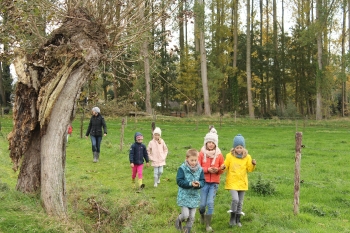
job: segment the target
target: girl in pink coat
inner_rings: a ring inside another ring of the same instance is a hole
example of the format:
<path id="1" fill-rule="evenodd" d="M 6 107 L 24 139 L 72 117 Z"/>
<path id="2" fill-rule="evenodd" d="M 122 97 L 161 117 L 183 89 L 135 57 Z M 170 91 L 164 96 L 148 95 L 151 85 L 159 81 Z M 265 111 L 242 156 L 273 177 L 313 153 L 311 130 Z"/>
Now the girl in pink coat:
<path id="1" fill-rule="evenodd" d="M 157 187 L 160 182 L 160 178 L 163 173 L 163 166 L 166 165 L 166 158 L 168 153 L 168 149 L 164 141 L 161 137 L 161 129 L 158 127 L 156 127 L 153 132 L 153 138 L 149 143 L 147 149 L 149 157 L 151 161 L 151 165 L 154 169 L 154 187 Z"/>

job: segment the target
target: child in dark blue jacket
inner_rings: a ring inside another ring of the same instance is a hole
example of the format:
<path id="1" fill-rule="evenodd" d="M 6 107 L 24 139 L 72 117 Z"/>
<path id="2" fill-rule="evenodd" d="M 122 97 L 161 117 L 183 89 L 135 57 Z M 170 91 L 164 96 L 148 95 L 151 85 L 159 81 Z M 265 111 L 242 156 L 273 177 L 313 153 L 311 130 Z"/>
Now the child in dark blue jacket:
<path id="1" fill-rule="evenodd" d="M 132 144 L 130 148 L 129 155 L 130 165 L 132 169 L 132 183 L 135 184 L 136 173 L 138 176 L 138 182 L 139 188 L 143 189 L 146 186 L 142 183 L 143 175 L 143 164 L 145 159 L 147 166 L 149 166 L 149 159 L 146 146 L 142 143 L 143 141 L 143 136 L 140 132 L 136 132 L 134 136 L 135 143 Z"/>

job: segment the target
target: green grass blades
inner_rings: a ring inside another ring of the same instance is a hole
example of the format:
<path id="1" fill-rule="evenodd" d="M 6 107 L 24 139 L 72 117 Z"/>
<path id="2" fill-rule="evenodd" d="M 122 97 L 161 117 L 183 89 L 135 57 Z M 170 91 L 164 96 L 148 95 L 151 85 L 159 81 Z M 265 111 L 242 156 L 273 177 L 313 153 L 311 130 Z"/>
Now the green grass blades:
<path id="1" fill-rule="evenodd" d="M 209 125 L 214 125 L 219 134 L 219 146 L 225 156 L 232 147 L 233 137 L 239 133 L 245 137 L 247 149 L 252 157 L 257 160 L 257 169 L 249 175 L 250 189 L 246 192 L 243 209 L 245 216 L 241 217 L 242 227 L 229 228 L 229 213 L 231 198 L 228 191 L 224 189 L 225 175 L 223 173 L 215 202 L 215 209 L 212 221 L 212 228 L 217 232 L 277 232 L 317 233 L 328 232 L 350 232 L 350 189 L 349 120 L 314 121 L 310 120 L 256 120 L 224 118 L 206 118 L 202 117 L 190 118 L 158 117 L 155 124 L 162 129 L 162 137 L 170 150 L 159 187 L 153 187 L 153 168 L 145 166 L 143 175 L 144 189 L 140 190 L 132 184 L 128 153 L 135 132 L 140 131 L 144 136 L 144 145 L 151 141 L 151 128 L 152 118 L 128 118 L 125 124 L 123 145 L 121 145 L 121 118 L 106 118 L 109 134 L 103 138 L 99 163 L 93 163 L 90 139 L 80 138 L 80 120 L 73 121 L 73 133 L 68 142 L 66 166 L 66 182 L 68 206 L 68 220 L 62 221 L 47 216 L 41 206 L 39 194 L 27 195 L 15 191 L 18 173 L 13 171 L 8 149 L 7 134 L 12 130 L 12 119 L 4 117 L 1 120 L 0 152 L 0 232 L 108 232 L 114 233 L 149 232 L 176 233 L 174 222 L 181 209 L 176 205 L 177 187 L 175 178 L 178 167 L 185 159 L 185 151 L 190 148 L 201 149 Z M 293 215 L 295 157 L 295 135 L 297 131 L 303 132 L 300 182 L 299 214 Z M 198 210 L 192 232 L 205 232 L 205 226 L 199 223 Z M 83 126 L 83 136 L 88 123 L 86 119 Z M 256 190 L 252 188 L 255 184 Z"/>

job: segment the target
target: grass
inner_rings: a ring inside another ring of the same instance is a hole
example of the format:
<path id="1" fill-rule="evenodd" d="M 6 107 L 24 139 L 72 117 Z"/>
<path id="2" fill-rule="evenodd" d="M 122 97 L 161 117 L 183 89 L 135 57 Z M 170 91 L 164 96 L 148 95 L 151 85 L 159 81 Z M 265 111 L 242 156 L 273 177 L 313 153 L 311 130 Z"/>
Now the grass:
<path id="1" fill-rule="evenodd" d="M 350 193 L 349 120 L 310 121 L 298 120 L 256 120 L 224 118 L 220 126 L 219 118 L 183 118 L 159 117 L 155 122 L 162 130 L 162 136 L 169 148 L 169 154 L 159 188 L 153 188 L 153 167 L 144 168 L 144 181 L 146 188 L 139 193 L 131 186 L 131 171 L 128 160 L 128 150 L 133 140 L 133 136 L 136 131 L 143 132 L 145 145 L 151 138 L 151 118 L 129 118 L 125 130 L 123 150 L 120 149 L 121 118 L 106 118 L 109 134 L 102 140 L 102 149 L 99 163 L 92 163 L 92 155 L 90 141 L 80 137 L 80 121 L 73 121 L 73 134 L 69 141 L 67 149 L 66 181 L 68 204 L 68 221 L 61 221 L 46 215 L 42 209 L 38 194 L 26 195 L 15 191 L 18 172 L 12 172 L 12 164 L 8 155 L 8 143 L 5 137 L 12 127 L 12 119 L 7 115 L 1 119 L 0 151 L 0 232 L 8 233 L 15 232 L 154 232 L 175 233 L 174 221 L 181 209 L 176 205 L 177 187 L 175 179 L 177 169 L 184 160 L 186 150 L 190 147 L 200 149 L 209 125 L 214 124 L 219 134 L 219 146 L 225 155 L 231 148 L 233 138 L 238 132 L 244 135 L 249 153 L 258 161 L 257 169 L 249 175 L 250 189 L 246 194 L 243 209 L 245 215 L 242 219 L 243 228 L 228 228 L 230 196 L 224 188 L 225 174 L 221 177 L 221 183 L 215 202 L 215 209 L 212 226 L 215 231 L 224 233 L 235 232 L 296 232 L 300 233 L 327 232 L 350 232 Z M 293 215 L 294 183 L 295 131 L 303 131 L 301 168 L 300 201 L 299 214 Z M 252 190 L 252 186 L 259 181 L 268 183 L 276 189 L 272 195 L 260 195 Z M 205 232 L 204 226 L 198 223 L 198 211 L 192 232 Z M 88 127 L 85 120 L 84 130 Z"/>

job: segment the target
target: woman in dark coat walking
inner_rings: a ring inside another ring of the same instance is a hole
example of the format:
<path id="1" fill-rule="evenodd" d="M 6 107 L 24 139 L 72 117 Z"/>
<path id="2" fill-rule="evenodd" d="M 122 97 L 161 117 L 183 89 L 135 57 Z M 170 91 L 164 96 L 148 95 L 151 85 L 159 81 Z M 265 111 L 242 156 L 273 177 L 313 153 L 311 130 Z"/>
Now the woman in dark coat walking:
<path id="1" fill-rule="evenodd" d="M 100 113 L 100 109 L 98 107 L 94 107 L 93 109 L 92 107 L 92 114 L 86 134 L 86 139 L 90 134 L 90 137 L 92 145 L 93 158 L 93 162 L 98 162 L 99 160 L 100 151 L 100 147 L 102 139 L 102 127 L 104 132 L 103 136 L 107 136 L 107 127 L 105 121 L 103 117 Z"/>

